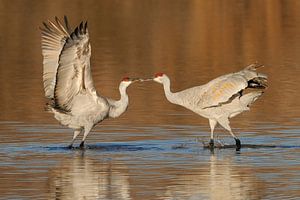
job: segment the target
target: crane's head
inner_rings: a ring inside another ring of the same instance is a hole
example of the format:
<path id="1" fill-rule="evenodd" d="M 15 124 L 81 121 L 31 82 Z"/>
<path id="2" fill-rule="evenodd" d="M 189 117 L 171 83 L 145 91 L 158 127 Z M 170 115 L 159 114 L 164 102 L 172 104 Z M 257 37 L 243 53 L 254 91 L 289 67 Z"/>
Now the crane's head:
<path id="1" fill-rule="evenodd" d="M 167 77 L 164 73 L 160 72 L 155 74 L 153 79 L 154 81 L 159 83 L 163 83 L 163 80 L 167 78 Z"/>
<path id="2" fill-rule="evenodd" d="M 132 83 L 136 82 L 140 80 L 139 78 L 134 78 L 124 77 L 121 82 L 120 85 L 127 87 Z"/>

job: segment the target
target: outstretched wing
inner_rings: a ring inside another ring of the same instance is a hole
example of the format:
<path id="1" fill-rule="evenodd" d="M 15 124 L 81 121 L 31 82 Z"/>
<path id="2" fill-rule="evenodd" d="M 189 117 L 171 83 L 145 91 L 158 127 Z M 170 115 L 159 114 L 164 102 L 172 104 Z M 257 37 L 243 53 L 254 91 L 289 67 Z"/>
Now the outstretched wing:
<path id="1" fill-rule="evenodd" d="M 83 24 L 83 22 L 71 33 L 66 16 L 64 19 L 64 26 L 56 17 L 54 22 L 48 21 L 48 23 L 43 23 L 44 27 L 42 29 L 42 43 L 43 65 L 43 76 L 45 95 L 48 98 L 54 99 L 56 107 L 66 111 L 70 111 L 73 98 L 82 90 L 94 91 L 93 81 L 91 76 L 90 63 L 91 49 L 87 27 L 87 23 Z"/>
<path id="2" fill-rule="evenodd" d="M 43 79 L 45 95 L 48 98 L 54 98 L 54 91 L 56 80 L 56 76 L 57 70 L 59 63 L 59 56 L 68 37 L 70 36 L 67 19 L 65 16 L 65 27 L 59 22 L 58 18 L 55 18 L 55 23 L 50 21 L 47 23 L 43 22 L 44 26 L 41 30 L 42 38 L 41 45 L 42 43 L 43 66 Z"/>
<path id="3" fill-rule="evenodd" d="M 55 105 L 60 108 L 67 111 L 71 111 L 72 102 L 73 98 L 83 90 L 91 91 L 95 91 L 93 84 L 90 68 L 90 64 L 91 48 L 89 40 L 89 36 L 86 22 L 84 25 L 82 21 L 81 23 L 67 39 L 65 44 L 60 55 L 59 62 L 59 66 L 57 71 L 56 80 L 56 84 L 54 94 Z"/>

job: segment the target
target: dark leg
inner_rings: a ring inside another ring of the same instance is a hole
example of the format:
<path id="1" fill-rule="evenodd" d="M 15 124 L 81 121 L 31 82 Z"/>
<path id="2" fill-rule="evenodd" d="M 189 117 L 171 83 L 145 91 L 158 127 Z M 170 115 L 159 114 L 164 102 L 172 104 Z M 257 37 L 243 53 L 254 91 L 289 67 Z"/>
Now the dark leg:
<path id="1" fill-rule="evenodd" d="M 212 139 L 210 139 L 209 146 L 210 149 L 214 149 L 214 140 Z"/>
<path id="2" fill-rule="evenodd" d="M 93 126 L 94 125 L 90 124 L 84 127 L 84 135 L 82 139 L 82 142 L 80 144 L 80 148 L 83 149 L 84 147 L 84 142 L 91 129 Z"/>
<path id="3" fill-rule="evenodd" d="M 230 125 L 229 126 L 229 122 L 228 118 L 222 118 L 218 121 L 219 123 L 219 124 L 227 130 L 229 131 L 229 132 L 235 140 L 236 142 L 236 151 L 239 151 L 241 147 L 241 143 L 240 141 L 235 135 L 232 131 Z"/>
<path id="4" fill-rule="evenodd" d="M 73 147 L 73 144 L 77 136 L 81 133 L 81 129 L 76 129 L 74 132 L 73 138 L 71 144 L 67 147 L 70 149 L 74 148 Z"/>
<path id="5" fill-rule="evenodd" d="M 84 149 L 84 141 L 81 142 L 79 147 L 82 149 Z"/>
<path id="6" fill-rule="evenodd" d="M 236 149 L 238 152 L 241 148 L 241 143 L 239 139 L 238 138 L 234 138 L 236 143 Z"/>

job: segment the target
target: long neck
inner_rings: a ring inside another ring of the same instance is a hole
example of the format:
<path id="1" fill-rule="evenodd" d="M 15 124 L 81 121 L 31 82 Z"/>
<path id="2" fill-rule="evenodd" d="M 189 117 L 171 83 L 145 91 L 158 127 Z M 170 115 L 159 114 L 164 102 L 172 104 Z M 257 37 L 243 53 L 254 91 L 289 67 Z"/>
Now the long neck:
<path id="1" fill-rule="evenodd" d="M 170 89 L 170 80 L 169 78 L 165 78 L 162 83 L 163 83 L 163 84 L 165 95 L 168 101 L 172 102 L 170 103 L 178 104 L 177 98 L 176 97 L 176 93 L 172 93 Z"/>
<path id="2" fill-rule="evenodd" d="M 111 102 L 111 107 L 109 113 L 109 117 L 115 118 L 120 116 L 121 114 L 125 112 L 127 108 L 129 103 L 129 99 L 127 94 L 126 91 L 127 86 L 121 84 L 119 88 L 120 94 L 120 100 L 115 101 Z"/>

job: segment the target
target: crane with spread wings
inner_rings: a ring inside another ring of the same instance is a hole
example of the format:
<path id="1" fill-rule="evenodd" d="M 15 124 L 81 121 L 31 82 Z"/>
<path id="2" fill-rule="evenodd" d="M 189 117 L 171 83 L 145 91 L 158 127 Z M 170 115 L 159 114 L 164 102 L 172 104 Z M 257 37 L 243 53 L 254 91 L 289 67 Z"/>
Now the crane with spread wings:
<path id="1" fill-rule="evenodd" d="M 98 123 L 109 117 L 116 118 L 126 111 L 129 103 L 129 99 L 125 89 L 132 83 L 139 80 L 126 77 L 122 80 L 119 86 L 120 96 L 120 100 L 115 100 L 99 95 L 96 91 L 93 83 L 90 64 L 91 50 L 87 22 L 81 22 L 79 26 L 72 32 L 66 16 L 63 24 L 56 16 L 54 21 L 43 22 L 44 27 L 41 28 L 42 40 L 43 70 L 43 79 L 45 96 L 51 102 L 47 104 L 50 112 L 54 113 L 54 117 L 62 124 L 70 128 L 74 129 L 74 133 L 72 141 L 69 147 L 71 148 L 77 136 L 83 132 L 83 136 L 80 148 L 84 147 L 84 143 L 87 136 L 93 127 Z"/>

